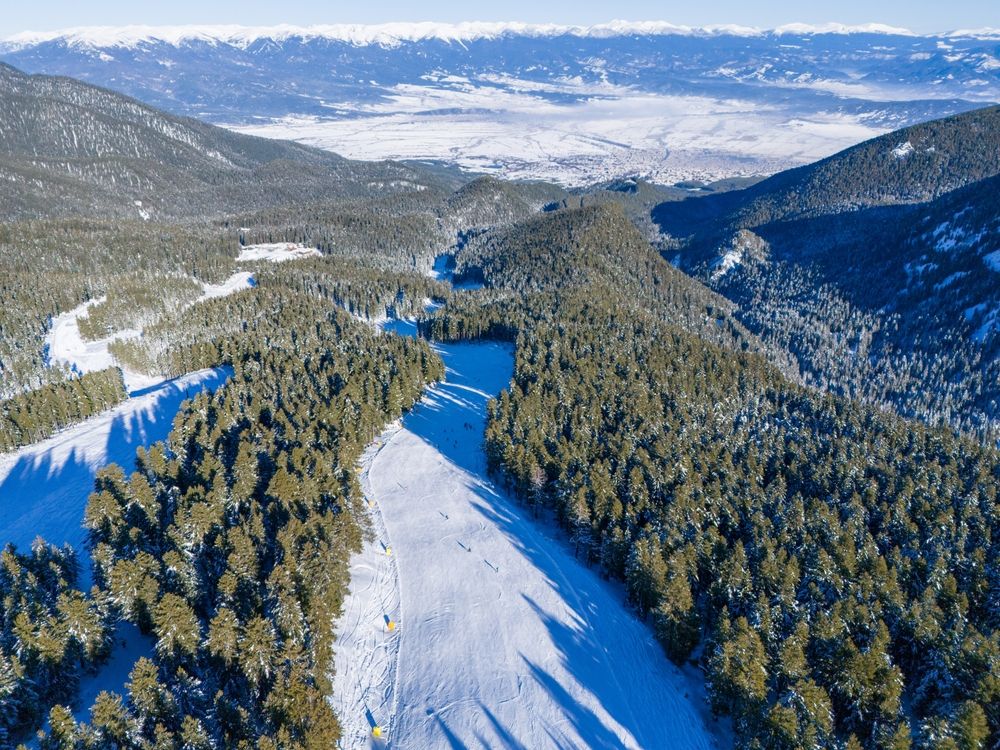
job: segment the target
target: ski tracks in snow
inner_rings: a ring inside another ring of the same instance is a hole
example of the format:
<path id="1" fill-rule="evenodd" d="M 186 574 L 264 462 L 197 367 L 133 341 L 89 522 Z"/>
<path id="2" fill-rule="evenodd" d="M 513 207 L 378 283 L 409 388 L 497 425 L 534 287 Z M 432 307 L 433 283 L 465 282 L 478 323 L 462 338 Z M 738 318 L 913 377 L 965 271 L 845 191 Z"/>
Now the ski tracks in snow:
<path id="1" fill-rule="evenodd" d="M 343 735 L 339 747 L 350 748 L 378 747 L 373 731 L 378 726 L 387 736 L 391 736 L 395 714 L 396 681 L 399 643 L 397 629 L 389 630 L 388 623 L 399 624 L 401 620 L 399 576 L 391 542 L 379 508 L 370 489 L 369 470 L 375 457 L 401 425 L 397 422 L 385 430 L 375 443 L 365 451 L 362 460 L 361 484 L 368 510 L 371 537 L 366 539 L 362 551 L 352 558 L 350 570 L 351 589 L 344 602 L 342 614 L 337 622 L 335 647 L 334 704 L 342 723 Z"/>
<path id="2" fill-rule="evenodd" d="M 622 606 L 621 591 L 575 560 L 567 544 L 531 518 L 487 480 L 482 441 L 487 399 L 507 386 L 513 369 L 510 349 L 496 344 L 438 346 L 447 368 L 446 381 L 430 387 L 421 402 L 364 455 L 362 484 L 371 506 L 374 538 L 353 561 L 351 589 L 337 631 L 334 705 L 345 729 L 341 747 L 443 748 L 710 748 L 716 745 L 701 709 L 697 686 L 666 660 L 647 627 Z M 391 634 L 383 627 L 387 616 L 400 624 Z M 373 737 L 372 726 L 380 726 L 382 738 Z"/>

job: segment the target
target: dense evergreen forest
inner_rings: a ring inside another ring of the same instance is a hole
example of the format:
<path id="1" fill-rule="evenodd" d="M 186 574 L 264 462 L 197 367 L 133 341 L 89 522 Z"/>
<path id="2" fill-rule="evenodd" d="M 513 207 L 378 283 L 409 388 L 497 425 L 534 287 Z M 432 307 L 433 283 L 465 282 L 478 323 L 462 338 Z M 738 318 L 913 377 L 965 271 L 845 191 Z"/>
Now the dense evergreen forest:
<path id="1" fill-rule="evenodd" d="M 116 367 L 95 372 L 87 373 L 79 377 L 49 384 L 35 390 L 25 392 L 0 403 L 0 451 L 7 451 L 45 439 L 60 429 L 115 406 L 127 397 L 120 370 Z"/>
<path id="2" fill-rule="evenodd" d="M 986 441 L 1000 442 L 1000 266 L 993 260 L 1000 236 L 1000 108 L 989 107 L 921 124 L 868 141 L 816 163 L 774 175 L 745 190 L 659 203 L 651 213 L 662 233 L 655 239 L 665 256 L 734 303 L 737 318 L 771 348 L 786 351 L 801 382 L 867 402 L 931 424 L 948 425 Z"/>
<path id="3" fill-rule="evenodd" d="M 331 747 L 338 736 L 337 721 L 325 699 L 334 619 L 347 586 L 347 561 L 365 532 L 354 468 L 363 447 L 390 421 L 415 402 L 427 382 L 443 375 L 440 361 L 424 342 L 382 335 L 317 297 L 274 286 L 237 295 L 242 323 L 237 334 L 191 345 L 187 358 L 234 367 L 233 379 L 213 395 L 201 394 L 183 407 L 167 442 L 139 452 L 135 467 L 111 466 L 101 472 L 84 520 L 90 536 L 102 625 L 125 618 L 156 638 L 155 660 L 141 659 L 132 671 L 127 696 L 101 695 L 88 725 L 77 725 L 63 708 L 54 708 L 43 748 L 264 747 Z M 51 697 L 21 692 L 24 716 L 34 716 Z M 14 674 L 23 672 L 29 664 L 13 654 Z M 57 648 L 73 649 L 74 640 L 64 633 Z M 53 698 L 66 698 L 72 691 L 63 685 Z M 14 731 L 25 722 L 10 722 Z"/>
<path id="4" fill-rule="evenodd" d="M 564 277 L 555 256 L 585 254 L 599 267 L 602 257 L 615 257 L 616 274 L 629 267 L 614 244 L 588 230 L 595 218 L 585 210 L 547 217 L 537 246 L 508 231 L 481 245 L 475 267 L 494 288 L 462 297 L 421 327 L 430 336 L 453 339 L 499 336 L 517 341 L 515 383 L 492 406 L 485 442 L 490 469 L 531 508 L 552 510 L 581 558 L 625 583 L 630 603 L 649 620 L 670 658 L 680 662 L 693 658 L 706 672 L 714 711 L 733 716 L 740 747 L 991 748 L 1000 728 L 1000 636 L 997 631 L 1000 456 L 997 451 L 943 429 L 929 428 L 793 384 L 759 354 L 697 336 L 701 321 L 683 294 L 644 295 L 622 278 L 600 284 L 600 275 Z"/>
<path id="5" fill-rule="evenodd" d="M 224 364 L 233 370 L 227 385 L 183 404 L 168 439 L 100 473 L 85 514 L 95 586 L 80 592 L 78 553 L 46 544 L 0 551 L 0 749 L 24 739 L 48 717 L 42 749 L 333 748 L 340 730 L 328 702 L 334 622 L 347 588 L 349 558 L 368 532 L 355 470 L 363 448 L 445 371 L 428 342 L 380 334 L 370 323 L 385 316 L 421 315 L 420 330 L 430 340 L 500 339 L 515 344 L 514 381 L 491 406 L 484 442 L 490 472 L 540 519 L 553 516 L 581 561 L 622 584 L 630 606 L 647 621 L 670 659 L 703 669 L 713 711 L 732 718 L 738 748 L 984 749 L 1000 747 L 1000 454 L 992 446 L 997 336 L 967 340 L 988 323 L 995 288 L 977 244 L 930 265 L 923 262 L 942 236 L 986 241 L 996 233 L 995 193 L 979 195 L 997 163 L 962 149 L 998 116 L 986 109 L 960 139 L 947 123 L 916 129 L 923 161 L 876 170 L 886 141 L 702 204 L 675 200 L 684 193 L 627 180 L 574 194 L 546 185 L 459 179 L 408 165 L 355 163 L 292 144 L 275 144 L 164 116 L 127 99 L 66 80 L 30 79 L 2 67 L 0 105 L 15 113 L 21 100 L 42 96 L 66 126 L 85 118 L 88 137 L 70 149 L 59 126 L 37 131 L 30 118 L 11 119 L 3 159 L 15 177 L 0 234 L 0 451 L 12 450 L 119 403 L 127 396 L 117 367 L 81 376 L 49 362 L 44 341 L 55 317 L 89 301 L 79 330 L 89 341 L 140 328 L 109 346 L 120 365 L 147 375 L 170 376 Z M 69 712 L 80 680 L 107 659 L 117 624 L 132 622 L 155 642 L 155 653 L 135 664 L 124 695 L 101 694 L 84 724 Z M 280 241 L 316 248 L 322 255 L 281 264 L 237 264 L 241 245 Z M 898 251 L 884 266 L 858 263 L 852 246 L 819 245 L 823 237 L 889 235 Z M 239 270 L 253 273 L 254 288 L 199 302 L 202 292 Z M 453 256 L 455 287 L 427 275 L 439 255 Z M 904 299 L 886 278 L 902 262 L 914 281 Z M 684 249 L 705 285 L 663 260 Z M 805 248 L 825 250 L 825 261 L 793 266 L 788 257 Z M 743 254 L 730 275 L 716 273 L 719 249 Z M 838 198 L 874 213 L 824 213 Z M 900 214 L 882 211 L 910 201 L 928 201 Z M 882 306 L 855 305 L 859 287 Z M 135 160 L 106 156 L 141 146 Z M 939 354 L 926 364 L 913 351 Z"/>
<path id="6" fill-rule="evenodd" d="M 102 601 L 89 598 L 75 589 L 79 563 L 73 549 L 57 549 L 39 541 L 31 550 L 19 552 L 7 546 L 0 555 L 0 656 L 0 746 L 9 747 L 18 735 L 38 724 L 46 707 L 57 702 L 68 702 L 73 699 L 80 676 L 107 656 L 111 646 L 110 616 Z"/>

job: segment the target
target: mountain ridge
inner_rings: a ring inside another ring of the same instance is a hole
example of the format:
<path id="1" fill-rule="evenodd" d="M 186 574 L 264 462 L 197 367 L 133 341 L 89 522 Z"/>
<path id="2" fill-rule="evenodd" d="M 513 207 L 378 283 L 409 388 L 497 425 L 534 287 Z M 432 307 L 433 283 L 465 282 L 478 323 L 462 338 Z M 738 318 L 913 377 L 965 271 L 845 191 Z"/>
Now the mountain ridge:
<path id="1" fill-rule="evenodd" d="M 444 179 L 402 164 L 353 162 L 333 153 L 292 142 L 248 136 L 183 116 L 171 115 L 127 95 L 64 76 L 31 75 L 0 62 L 0 195 L 3 199 L 0 215 L 7 219 L 38 218 L 83 212 L 147 219 L 151 216 L 191 216 L 255 206 L 296 203 L 355 192 L 366 195 L 434 187 Z"/>
<path id="2" fill-rule="evenodd" d="M 296 140 L 353 158 L 448 162 L 469 171 L 516 179 L 540 179 L 578 187 L 629 176 L 663 184 L 763 176 L 816 160 L 878 134 L 909 125 L 1000 102 L 999 32 L 920 35 L 892 27 L 809 26 L 792 24 L 769 31 L 731 26 L 696 29 L 660 22 L 615 22 L 587 27 L 509 23 L 426 24 L 372 26 L 280 27 L 104 27 L 22 34 L 0 44 L 0 59 L 28 72 L 67 75 L 123 92 L 156 107 L 257 135 Z"/>
<path id="3" fill-rule="evenodd" d="M 62 39 L 78 44 L 97 46 L 130 46 L 153 40 L 178 44 L 184 41 L 213 41 L 247 45 L 261 39 L 320 38 L 350 42 L 358 45 L 412 42 L 433 39 L 458 42 L 509 35 L 544 37 L 565 35 L 602 38 L 633 35 L 660 36 L 736 36 L 753 37 L 794 34 L 816 35 L 821 34 L 877 34 L 922 37 L 952 36 L 991 39 L 1000 37 L 1000 29 L 956 30 L 927 33 L 918 33 L 906 28 L 874 23 L 852 25 L 836 23 L 817 24 L 789 23 L 770 28 L 730 24 L 690 26 L 660 20 L 638 21 L 613 20 L 591 25 L 543 24 L 516 22 L 480 22 L 440 23 L 431 21 L 372 24 L 334 24 L 298 25 L 285 24 L 257 26 L 235 24 L 94 26 L 72 27 L 50 31 L 23 31 L 0 39 L 0 48 L 6 45 L 12 49 Z"/>

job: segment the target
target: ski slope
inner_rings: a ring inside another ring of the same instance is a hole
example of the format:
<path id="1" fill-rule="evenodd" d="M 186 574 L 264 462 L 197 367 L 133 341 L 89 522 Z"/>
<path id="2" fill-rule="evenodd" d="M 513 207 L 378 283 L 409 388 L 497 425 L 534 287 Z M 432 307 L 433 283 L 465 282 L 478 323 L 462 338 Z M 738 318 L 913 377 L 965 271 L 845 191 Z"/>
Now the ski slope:
<path id="1" fill-rule="evenodd" d="M 173 380 L 162 382 L 134 395 L 116 407 L 70 427 L 43 441 L 0 455 L 0 547 L 11 544 L 25 553 L 37 537 L 57 546 L 69 545 L 77 551 L 80 561 L 77 589 L 88 591 L 92 584 L 92 571 L 85 543 L 86 536 L 82 524 L 84 512 L 98 470 L 111 463 L 117 463 L 128 473 L 133 470 L 136 449 L 166 438 L 182 402 L 204 389 L 216 390 L 232 375 L 228 367 L 193 372 Z M 110 659 L 94 673 L 83 676 L 72 704 L 73 716 L 79 721 L 89 721 L 91 707 L 98 694 L 105 690 L 124 695 L 129 674 L 139 656 L 153 657 L 153 642 L 128 623 L 122 622 L 117 625 Z M 39 744 L 33 739 L 27 744 L 34 749 Z"/>
<path id="2" fill-rule="evenodd" d="M 390 428 L 364 456 L 362 486 L 371 501 L 375 538 L 352 562 L 352 585 L 337 627 L 333 704 L 344 726 L 343 748 L 703 748 L 714 747 L 697 684 L 667 661 L 648 628 L 623 607 L 621 592 L 575 560 L 570 549 L 489 482 L 481 445 L 487 400 L 507 386 L 513 370 L 510 349 L 496 343 L 437 346 L 447 366 L 446 382 L 433 386 L 400 425 Z M 412 324 L 395 322 L 396 332 L 412 332 Z M 383 732 L 379 740 L 372 736 L 375 725 Z"/>
<path id="3" fill-rule="evenodd" d="M 70 544 L 81 554 L 79 587 L 85 591 L 90 588 L 91 572 L 84 546 L 83 513 L 98 470 L 115 461 L 129 473 L 134 465 L 136 449 L 166 438 L 178 409 L 184 400 L 207 388 L 213 390 L 225 382 L 232 373 L 228 367 L 194 372 L 176 379 L 164 382 L 128 399 L 116 407 L 66 429 L 43 441 L 0 455 L 0 546 L 10 543 L 26 551 L 37 536 L 54 545 Z"/>
<path id="4" fill-rule="evenodd" d="M 109 350 L 110 344 L 117 340 L 142 337 L 142 330 L 126 329 L 94 341 L 84 340 L 79 328 L 79 319 L 88 315 L 90 308 L 102 303 L 107 297 L 100 297 L 86 302 L 53 318 L 50 330 L 45 339 L 44 345 L 49 366 L 61 366 L 78 375 L 119 365 Z M 241 271 L 233 274 L 220 284 L 214 285 L 202 282 L 203 292 L 192 304 L 229 295 L 252 287 L 256 284 L 252 273 Z M 157 388 L 165 382 L 164 377 L 137 372 L 123 367 L 122 372 L 127 392 L 131 395 Z"/>

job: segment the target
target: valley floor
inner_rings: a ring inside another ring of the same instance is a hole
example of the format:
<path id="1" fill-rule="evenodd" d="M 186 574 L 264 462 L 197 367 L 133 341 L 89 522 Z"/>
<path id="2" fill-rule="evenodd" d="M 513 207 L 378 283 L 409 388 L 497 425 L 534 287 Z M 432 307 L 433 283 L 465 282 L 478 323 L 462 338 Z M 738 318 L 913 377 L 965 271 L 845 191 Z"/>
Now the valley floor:
<path id="1" fill-rule="evenodd" d="M 623 607 L 621 592 L 577 561 L 563 541 L 552 537 L 487 479 L 482 443 L 486 402 L 507 386 L 513 370 L 511 349 L 497 344 L 463 344 L 437 347 L 447 366 L 446 381 L 429 389 L 425 399 L 365 455 L 363 485 L 371 502 L 375 538 L 353 562 L 351 592 L 338 625 L 334 706 L 346 730 L 342 748 L 389 746 L 396 748 L 466 747 L 539 749 L 548 747 L 707 748 L 715 746 L 696 683 L 667 661 L 648 628 Z"/>

